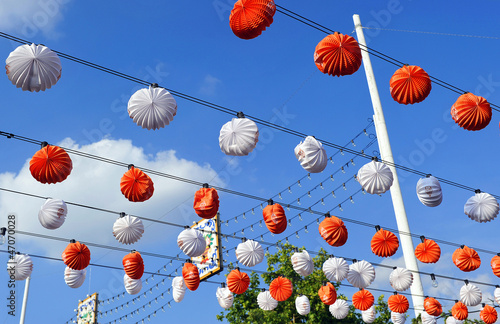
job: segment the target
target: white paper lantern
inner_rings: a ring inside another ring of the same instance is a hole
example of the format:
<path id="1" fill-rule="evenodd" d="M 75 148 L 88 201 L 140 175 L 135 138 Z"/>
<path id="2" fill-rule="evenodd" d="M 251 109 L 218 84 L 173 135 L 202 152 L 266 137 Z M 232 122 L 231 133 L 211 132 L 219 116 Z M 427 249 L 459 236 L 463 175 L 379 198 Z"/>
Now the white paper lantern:
<path id="1" fill-rule="evenodd" d="M 317 173 L 321 172 L 325 169 L 327 165 L 328 159 L 326 152 L 321 143 L 312 136 L 307 136 L 304 141 L 299 143 L 295 148 L 294 152 L 296 157 L 300 163 L 303 168 L 307 171 L 311 173 Z"/>
<path id="2" fill-rule="evenodd" d="M 307 315 L 310 311 L 310 302 L 307 296 L 303 295 L 301 295 L 297 297 L 295 301 L 296 309 L 299 314 L 303 316 Z"/>
<path id="3" fill-rule="evenodd" d="M 449 316 L 446 320 L 445 324 L 462 324 L 463 322 L 462 320 L 458 320 L 453 317 L 454 316 Z"/>
<path id="4" fill-rule="evenodd" d="M 340 320 L 344 319 L 348 315 L 349 311 L 349 306 L 347 302 L 345 300 L 337 298 L 334 304 L 333 304 L 329 306 L 329 310 L 333 317 Z"/>
<path id="5" fill-rule="evenodd" d="M 395 324 L 404 324 L 406 320 L 406 315 L 403 313 L 391 312 L 391 321 Z"/>
<path id="6" fill-rule="evenodd" d="M 197 257 L 203 254 L 206 248 L 206 242 L 203 236 L 200 231 L 190 228 L 189 228 L 182 231 L 179 235 L 177 239 L 177 243 L 179 247 L 184 253 L 190 257 Z"/>
<path id="7" fill-rule="evenodd" d="M 64 273 L 64 278 L 67 285 L 71 288 L 77 288 L 81 287 L 85 280 L 86 276 L 86 269 L 79 270 L 75 270 L 68 267 L 66 267 Z"/>
<path id="8" fill-rule="evenodd" d="M 269 291 L 263 291 L 258 294 L 257 298 L 257 302 L 259 306 L 262 310 L 270 311 L 275 309 L 277 307 L 278 303 L 271 295 Z"/>
<path id="9" fill-rule="evenodd" d="M 328 280 L 334 282 L 338 282 L 343 280 L 347 277 L 349 270 L 349 266 L 346 261 L 342 258 L 332 257 L 334 258 L 330 258 L 324 262 L 322 269 L 325 275 Z"/>
<path id="10" fill-rule="evenodd" d="M 216 292 L 216 296 L 218 300 L 219 304 L 222 308 L 227 309 L 231 307 L 233 303 L 234 299 L 233 293 L 226 287 L 222 288 L 218 287 Z"/>
<path id="11" fill-rule="evenodd" d="M 258 141 L 259 132 L 256 123 L 249 119 L 244 118 L 243 114 L 239 113 L 240 118 L 235 118 L 223 125 L 220 131 L 219 142 L 220 148 L 224 154 L 234 156 L 246 156 L 255 148 Z"/>
<path id="12" fill-rule="evenodd" d="M 383 163 L 376 161 L 371 161 L 360 168 L 357 175 L 357 179 L 363 188 L 367 193 L 374 194 L 380 194 L 384 193 L 389 190 L 392 185 L 393 181 L 393 176 L 392 172 L 388 166 Z"/>
<path id="13" fill-rule="evenodd" d="M 142 222 L 139 218 L 133 216 L 127 215 L 126 216 L 118 218 L 115 222 L 113 226 L 113 234 L 118 241 L 123 244 L 132 244 L 136 242 L 141 238 L 144 231 L 144 226 Z"/>
<path id="14" fill-rule="evenodd" d="M 8 260 L 7 265 L 8 274 L 11 278 L 13 275 L 15 280 L 25 280 L 32 272 L 33 268 L 33 264 L 30 256 L 25 254 L 15 254 L 13 258 Z"/>
<path id="15" fill-rule="evenodd" d="M 481 223 L 489 222 L 490 221 L 497 217 L 500 209 L 498 201 L 494 197 L 487 193 L 482 193 L 477 191 L 475 195 L 468 199 L 464 207 L 464 213 L 471 219 Z"/>
<path id="16" fill-rule="evenodd" d="M 482 293 L 480 289 L 476 286 L 472 284 L 468 283 L 463 285 L 460 290 L 460 301 L 464 304 L 469 307 L 472 306 L 476 306 L 480 304 L 482 300 Z"/>
<path id="17" fill-rule="evenodd" d="M 436 324 L 437 322 L 437 317 L 429 314 L 425 311 L 421 313 L 422 324 Z"/>
<path id="18" fill-rule="evenodd" d="M 304 250 L 304 251 L 300 252 L 296 252 L 292 255 L 291 260 L 292 265 L 295 272 L 302 276 L 307 276 L 311 274 L 314 270 L 314 266 L 313 261 L 308 252 Z"/>
<path id="19" fill-rule="evenodd" d="M 362 260 L 354 263 L 349 266 L 349 271 L 347 277 L 348 282 L 352 285 L 358 288 L 365 288 L 369 286 L 373 282 L 375 278 L 375 270 L 373 266 L 368 262 L 364 260 Z"/>
<path id="20" fill-rule="evenodd" d="M 441 204 L 443 196 L 441 187 L 438 179 L 430 175 L 420 179 L 417 183 L 416 189 L 417 195 L 420 201 L 426 206 L 431 207 L 435 207 Z"/>
<path id="21" fill-rule="evenodd" d="M 362 318 L 365 323 L 370 324 L 374 322 L 376 318 L 376 314 L 374 306 L 371 306 L 370 308 L 366 310 L 361 312 L 362 314 Z"/>
<path id="22" fill-rule="evenodd" d="M 172 281 L 172 294 L 174 301 L 178 303 L 182 301 L 185 295 L 186 289 L 186 287 L 183 276 L 176 276 Z"/>
<path id="23" fill-rule="evenodd" d="M 235 252 L 238 262 L 248 267 L 252 267 L 262 262 L 264 258 L 264 250 L 261 245 L 257 242 L 252 240 L 248 240 L 244 242 L 239 244 Z"/>
<path id="24" fill-rule="evenodd" d="M 134 279 L 130 278 L 126 273 L 124 276 L 124 285 L 126 290 L 128 294 L 133 295 L 137 294 L 141 291 L 142 287 L 142 283 L 141 279 Z"/>
<path id="25" fill-rule="evenodd" d="M 7 75 L 10 81 L 18 88 L 22 88 L 23 91 L 39 92 L 50 88 L 55 85 L 61 76 L 62 69 L 60 60 L 57 54 L 46 47 L 42 45 L 37 45 L 33 44 L 29 45 L 25 44 L 18 47 L 12 51 L 6 60 L 6 65 Z"/>
<path id="26" fill-rule="evenodd" d="M 38 219 L 42 226 L 48 229 L 56 229 L 60 227 L 64 223 L 67 213 L 67 207 L 66 203 L 62 200 L 58 199 L 47 199 L 43 205 L 42 205 L 38 214 Z"/>
<path id="27" fill-rule="evenodd" d="M 495 288 L 494 293 L 494 297 L 497 304 L 498 305 L 500 305 L 500 288 L 496 287 L 498 288 Z"/>
<path id="28" fill-rule="evenodd" d="M 140 89 L 132 95 L 128 103 L 128 113 L 135 123 L 143 128 L 156 130 L 164 127 L 172 121 L 177 112 L 177 104 L 173 96 L 164 88 L 150 86 L 149 88 Z"/>
<path id="29" fill-rule="evenodd" d="M 397 291 L 404 291 L 410 288 L 411 285 L 413 281 L 413 276 L 412 272 L 407 269 L 398 267 L 392 271 L 389 278 L 391 286 Z"/>

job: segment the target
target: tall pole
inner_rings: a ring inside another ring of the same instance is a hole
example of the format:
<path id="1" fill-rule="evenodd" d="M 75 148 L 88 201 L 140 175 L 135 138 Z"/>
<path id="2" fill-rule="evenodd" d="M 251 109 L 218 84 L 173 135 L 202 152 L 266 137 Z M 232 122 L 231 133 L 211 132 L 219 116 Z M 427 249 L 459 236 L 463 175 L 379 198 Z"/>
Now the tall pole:
<path id="1" fill-rule="evenodd" d="M 27 304 L 29 289 L 30 281 L 30 277 L 29 275 L 25 281 L 25 287 L 23 301 L 20 318 L 20 324 L 24 324 L 25 320 L 25 316 Z"/>
<path id="2" fill-rule="evenodd" d="M 359 15 L 355 14 L 353 18 L 357 35 L 358 41 L 362 48 L 362 57 L 374 112 L 373 118 L 375 126 L 381 156 L 383 160 L 389 162 L 388 166 L 391 170 L 395 179 L 390 189 L 398 230 L 406 234 L 400 236 L 401 245 L 406 266 L 407 269 L 413 272 L 413 282 L 411 286 L 411 291 L 413 304 L 415 311 L 415 316 L 418 316 L 423 310 L 424 295 L 416 257 L 414 253 L 414 248 L 411 235 L 407 235 L 410 231 L 399 182 L 396 168 L 394 166 L 394 159 L 381 103 L 371 63 L 369 54 L 366 50 L 366 43 Z"/>

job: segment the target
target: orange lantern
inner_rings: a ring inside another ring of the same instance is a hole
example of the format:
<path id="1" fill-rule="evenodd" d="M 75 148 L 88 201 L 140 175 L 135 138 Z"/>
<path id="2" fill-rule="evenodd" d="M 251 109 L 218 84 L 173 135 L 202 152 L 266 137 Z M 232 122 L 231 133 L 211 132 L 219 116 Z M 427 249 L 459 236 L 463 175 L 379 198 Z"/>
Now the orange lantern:
<path id="1" fill-rule="evenodd" d="M 289 279 L 279 276 L 272 281 L 270 285 L 269 291 L 271 295 L 275 300 L 280 301 L 284 301 L 288 299 L 292 294 L 293 289 L 291 281 Z"/>
<path id="2" fill-rule="evenodd" d="M 500 277 L 500 254 L 498 254 L 492 258 L 491 263 L 491 267 L 493 272 L 495 276 Z"/>
<path id="3" fill-rule="evenodd" d="M 242 272 L 237 268 L 233 270 L 232 270 L 227 277 L 227 286 L 230 291 L 236 294 L 243 294 L 248 288 L 250 283 L 250 279 L 247 273 Z"/>
<path id="4" fill-rule="evenodd" d="M 183 268 L 182 273 L 186 286 L 189 290 L 194 291 L 199 287 L 200 282 L 199 271 L 197 267 L 191 263 L 190 264 L 189 262 L 184 264 Z"/>
<path id="5" fill-rule="evenodd" d="M 71 240 L 67 247 L 65 249 L 62 254 L 62 259 L 65 264 L 70 268 L 74 270 L 82 270 L 86 268 L 89 264 L 91 255 L 90 256 L 90 251 L 86 245 L 81 243 L 74 240 Z"/>
<path id="6" fill-rule="evenodd" d="M 287 219 L 284 210 L 282 206 L 278 204 L 273 204 L 275 203 L 271 200 L 268 201 L 268 206 L 265 207 L 263 211 L 263 215 L 265 223 L 269 231 L 275 234 L 279 234 L 283 232 L 287 226 Z"/>
<path id="7" fill-rule="evenodd" d="M 148 200 L 153 194 L 154 190 L 154 186 L 152 181 L 149 176 L 139 169 L 135 168 L 134 165 L 129 165 L 128 170 L 122 177 L 120 183 L 120 188 L 122 193 L 129 201 L 136 202 L 142 202 Z"/>
<path id="8" fill-rule="evenodd" d="M 461 248 L 456 249 L 452 256 L 453 263 L 461 270 L 465 272 L 470 272 L 475 270 L 479 268 L 481 264 L 480 258 L 477 252 L 473 249 L 466 246 L 462 246 Z"/>
<path id="9" fill-rule="evenodd" d="M 361 289 L 353 295 L 352 299 L 352 303 L 355 308 L 362 311 L 368 310 L 374 303 L 374 298 L 372 294 L 367 290 L 363 289 Z"/>
<path id="10" fill-rule="evenodd" d="M 327 213 L 325 219 L 320 223 L 319 228 L 319 232 L 325 241 L 332 246 L 336 246 L 337 247 L 341 246 L 345 244 L 348 238 L 348 233 L 343 221 L 337 217 L 331 216 Z"/>
<path id="11" fill-rule="evenodd" d="M 452 316 L 456 319 L 461 321 L 465 320 L 468 316 L 468 310 L 467 306 L 460 301 L 457 301 L 452 308 Z"/>
<path id="12" fill-rule="evenodd" d="M 395 234 L 389 231 L 384 230 L 377 226 L 377 231 L 373 237 L 371 241 L 371 249 L 374 254 L 381 257 L 389 257 L 395 254 L 399 246 L 399 241 Z"/>
<path id="13" fill-rule="evenodd" d="M 409 303 L 407 299 L 404 295 L 396 294 L 392 295 L 388 298 L 388 305 L 389 309 L 393 312 L 400 313 L 405 313 L 409 308 Z"/>
<path id="14" fill-rule="evenodd" d="M 353 74 L 355 72 L 359 69 L 362 60 L 361 51 L 357 41 L 353 37 L 336 32 L 335 33 L 327 36 L 317 44 L 314 54 L 314 60 L 316 65 L 321 72 L 334 76 L 340 76 Z"/>
<path id="15" fill-rule="evenodd" d="M 442 307 L 440 303 L 435 299 L 431 297 L 427 297 L 424 301 L 424 308 L 426 312 L 430 315 L 435 316 L 440 316 L 442 313 Z"/>
<path id="16" fill-rule="evenodd" d="M 195 194 L 193 207 L 197 215 L 205 219 L 210 219 L 214 217 L 217 213 L 219 208 L 219 198 L 216 189 L 208 187 L 208 184 L 204 184 L 202 188 L 198 190 Z"/>
<path id="17" fill-rule="evenodd" d="M 491 306 L 486 304 L 480 312 L 480 316 L 481 320 L 485 322 L 487 324 L 492 324 L 496 322 L 498 317 L 497 311 Z"/>
<path id="18" fill-rule="evenodd" d="M 64 181 L 72 171 L 72 162 L 69 156 L 65 150 L 57 146 L 53 146 L 49 145 L 44 141 L 40 150 L 35 153 L 30 161 L 30 166 L 29 168 L 32 175 L 36 180 L 42 183 L 48 183 L 50 184 Z"/>
<path id="19" fill-rule="evenodd" d="M 441 250 L 438 244 L 434 241 L 421 236 L 422 243 L 418 244 L 415 250 L 415 255 L 420 262 L 427 263 L 436 263 L 440 258 Z"/>
<path id="20" fill-rule="evenodd" d="M 335 287 L 329 282 L 325 282 L 323 286 L 319 289 L 318 294 L 322 302 L 327 305 L 331 305 L 334 304 L 337 298 L 337 295 Z"/>
<path id="21" fill-rule="evenodd" d="M 126 274 L 132 279 L 141 279 L 142 276 L 144 272 L 144 263 L 142 258 L 139 252 L 133 250 L 123 258 L 122 263 Z"/>
<path id="22" fill-rule="evenodd" d="M 467 130 L 474 131 L 480 130 L 486 127 L 492 119 L 492 110 L 489 104 L 484 97 L 477 96 L 468 92 L 459 97 L 452 107 L 451 110 L 451 114 L 454 121 L 461 127 Z"/>
<path id="23" fill-rule="evenodd" d="M 418 66 L 409 65 L 405 65 L 396 71 L 390 80 L 390 92 L 394 100 L 401 104 L 412 104 L 422 102 L 429 94 L 432 87 L 430 77 L 423 69 Z"/>
<path id="24" fill-rule="evenodd" d="M 234 5 L 229 18 L 229 21 L 231 29 L 236 36 L 243 39 L 252 39 L 258 36 L 268 27 L 272 24 L 276 8 L 275 4 L 273 0 L 238 0 Z"/>

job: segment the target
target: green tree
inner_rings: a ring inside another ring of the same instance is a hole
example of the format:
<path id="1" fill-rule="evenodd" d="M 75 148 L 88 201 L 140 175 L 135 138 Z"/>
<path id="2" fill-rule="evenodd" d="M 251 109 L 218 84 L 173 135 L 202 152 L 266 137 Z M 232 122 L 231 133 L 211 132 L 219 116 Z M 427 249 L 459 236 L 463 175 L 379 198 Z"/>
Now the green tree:
<path id="1" fill-rule="evenodd" d="M 267 272 L 260 275 L 253 271 L 250 275 L 250 288 L 243 294 L 234 296 L 233 306 L 216 317 L 220 321 L 227 320 L 230 324 L 257 323 L 275 324 L 290 323 L 340 323 L 363 324 L 360 312 L 355 312 L 352 306 L 347 317 L 342 320 L 337 320 L 329 313 L 329 307 L 320 300 L 318 292 L 323 282 L 327 280 L 322 270 L 322 265 L 330 257 L 324 249 L 313 259 L 315 270 L 312 274 L 306 277 L 300 277 L 293 269 L 290 258 L 293 253 L 293 246 L 289 244 L 283 244 L 278 252 L 274 254 L 266 253 L 267 265 Z M 276 309 L 272 311 L 262 311 L 257 304 L 257 296 L 260 292 L 261 278 L 267 287 L 279 275 L 286 277 L 292 281 L 293 293 L 291 297 L 283 302 L 279 302 Z M 377 318 L 374 324 L 384 324 L 390 321 L 390 311 L 381 295 L 376 305 Z M 308 315 L 302 316 L 297 313 L 295 305 L 295 298 L 302 294 L 310 298 L 311 310 Z M 345 296 L 339 294 L 338 298 L 348 300 Z M 235 266 L 231 264 L 227 267 L 231 270 Z M 335 287 L 338 288 L 339 284 L 334 282 Z"/>

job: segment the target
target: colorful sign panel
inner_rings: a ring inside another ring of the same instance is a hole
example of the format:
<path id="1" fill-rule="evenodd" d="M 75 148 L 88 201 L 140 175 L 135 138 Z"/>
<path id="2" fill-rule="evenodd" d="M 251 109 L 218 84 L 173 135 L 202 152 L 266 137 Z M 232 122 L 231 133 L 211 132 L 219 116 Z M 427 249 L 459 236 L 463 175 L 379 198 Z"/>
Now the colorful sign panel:
<path id="1" fill-rule="evenodd" d="M 98 294 L 96 293 L 95 293 L 84 300 L 79 303 L 78 307 L 77 324 L 97 324 L 97 314 Z"/>
<path id="2" fill-rule="evenodd" d="M 213 219 L 204 219 L 193 225 L 191 228 L 201 230 L 207 246 L 204 253 L 198 257 L 191 258 L 193 264 L 197 265 L 199 272 L 200 280 L 206 279 L 222 271 L 223 270 L 222 257 L 220 249 L 220 238 L 219 231 L 220 227 L 219 218 L 219 213 Z"/>

